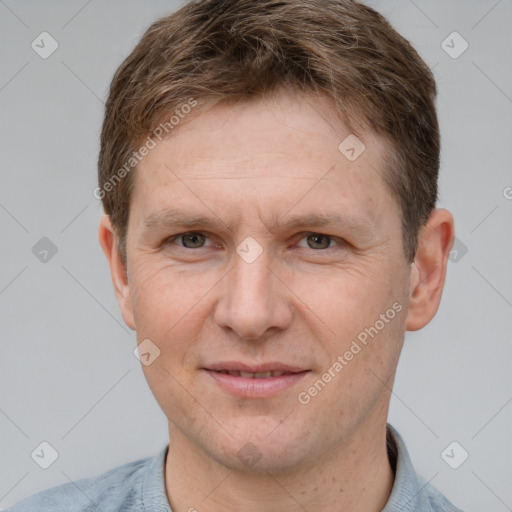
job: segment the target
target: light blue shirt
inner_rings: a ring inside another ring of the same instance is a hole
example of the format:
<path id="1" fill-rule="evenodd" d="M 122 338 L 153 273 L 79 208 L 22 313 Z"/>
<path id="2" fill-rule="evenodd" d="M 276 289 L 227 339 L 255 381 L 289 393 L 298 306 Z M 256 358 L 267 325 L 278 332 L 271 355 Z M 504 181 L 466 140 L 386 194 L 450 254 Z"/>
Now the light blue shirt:
<path id="1" fill-rule="evenodd" d="M 5 512 L 172 512 L 166 495 L 164 479 L 164 470 L 168 444 L 156 456 L 137 460 L 115 468 L 98 476 L 79 480 L 73 483 L 66 483 L 38 493 L 21 501 L 10 508 Z M 399 434 L 391 425 L 387 423 L 387 439 L 388 455 L 395 474 L 394 484 L 388 501 L 382 512 L 464 512 L 452 504 L 434 487 L 417 474 L 414 469 L 405 445 Z M 191 508 L 201 509 L 201 503 L 190 503 Z"/>

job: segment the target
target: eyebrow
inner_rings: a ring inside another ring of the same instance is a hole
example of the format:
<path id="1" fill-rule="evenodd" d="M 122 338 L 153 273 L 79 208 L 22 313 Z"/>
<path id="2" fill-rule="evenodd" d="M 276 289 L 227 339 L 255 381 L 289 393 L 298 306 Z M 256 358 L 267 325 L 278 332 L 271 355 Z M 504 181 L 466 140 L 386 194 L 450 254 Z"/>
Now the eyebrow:
<path id="1" fill-rule="evenodd" d="M 323 213 L 311 213 L 300 215 L 284 215 L 284 220 L 274 217 L 269 231 L 276 229 L 292 229 L 310 227 L 335 227 L 367 237 L 371 237 L 375 232 L 375 228 L 369 220 L 349 214 L 337 212 Z M 233 224 L 224 222 L 213 214 L 209 215 L 188 213 L 178 209 L 166 209 L 151 212 L 145 218 L 143 223 L 146 230 L 173 228 L 181 228 L 190 229 L 199 226 L 205 228 L 233 231 Z"/>

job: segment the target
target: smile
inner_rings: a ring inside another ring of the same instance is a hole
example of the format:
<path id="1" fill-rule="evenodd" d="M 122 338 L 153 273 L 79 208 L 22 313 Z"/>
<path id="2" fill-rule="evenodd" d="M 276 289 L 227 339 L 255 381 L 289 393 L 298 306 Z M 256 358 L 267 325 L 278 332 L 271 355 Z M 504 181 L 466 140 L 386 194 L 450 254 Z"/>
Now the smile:
<path id="1" fill-rule="evenodd" d="M 220 373 L 228 374 L 232 376 L 237 376 L 247 378 L 255 378 L 262 379 L 260 378 L 278 377 L 282 375 L 291 375 L 293 372 L 286 372 L 274 370 L 275 371 L 258 372 L 254 373 L 242 371 L 235 370 L 229 371 L 226 370 L 218 372 Z"/>
<path id="2" fill-rule="evenodd" d="M 233 395 L 246 398 L 265 398 L 277 395 L 281 392 L 294 386 L 308 374 L 311 370 L 305 370 L 301 368 L 284 365 L 277 363 L 269 363 L 264 365 L 254 366 L 247 365 L 235 362 L 211 365 L 210 367 L 202 369 L 211 377 L 221 390 L 226 391 Z"/>

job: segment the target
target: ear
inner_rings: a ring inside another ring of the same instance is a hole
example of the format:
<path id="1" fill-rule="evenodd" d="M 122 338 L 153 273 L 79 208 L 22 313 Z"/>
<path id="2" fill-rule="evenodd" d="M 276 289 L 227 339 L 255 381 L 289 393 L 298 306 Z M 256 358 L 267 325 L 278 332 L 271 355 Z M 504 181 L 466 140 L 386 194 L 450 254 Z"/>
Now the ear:
<path id="1" fill-rule="evenodd" d="M 109 215 L 104 214 L 100 220 L 98 234 L 99 241 L 109 265 L 115 293 L 120 306 L 121 311 L 124 321 L 131 329 L 135 330 L 135 326 L 126 267 L 122 260 L 117 248 L 117 240 Z"/>
<path id="2" fill-rule="evenodd" d="M 410 284 L 410 293 L 408 313 L 406 324 L 406 330 L 413 331 L 421 329 L 430 322 L 437 312 L 440 302 L 445 281 L 448 259 L 454 240 L 454 221 L 450 212 L 445 209 L 434 209 L 427 222 L 420 231 L 418 239 L 418 246 L 414 261 L 411 265 Z"/>

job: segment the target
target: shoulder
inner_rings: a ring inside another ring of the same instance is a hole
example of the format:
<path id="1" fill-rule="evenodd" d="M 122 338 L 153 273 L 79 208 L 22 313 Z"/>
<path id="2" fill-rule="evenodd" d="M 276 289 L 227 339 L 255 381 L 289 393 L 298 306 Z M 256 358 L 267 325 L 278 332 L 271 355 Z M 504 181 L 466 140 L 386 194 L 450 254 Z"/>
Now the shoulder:
<path id="1" fill-rule="evenodd" d="M 143 481 L 146 468 L 153 459 L 148 457 L 124 464 L 97 476 L 66 483 L 57 486 L 40 492 L 22 500 L 9 508 L 6 512 L 80 512 L 101 510 L 107 512 L 122 510 L 141 510 L 142 506 L 138 506 L 141 499 Z"/>
<path id="2" fill-rule="evenodd" d="M 430 509 L 435 512 L 464 512 L 463 510 L 457 507 L 446 498 L 437 488 L 430 484 L 420 477 L 419 476 L 420 482 L 424 483 L 423 491 L 430 505 Z"/>
<path id="3" fill-rule="evenodd" d="M 383 512 L 415 512 L 419 510 L 423 512 L 464 512 L 449 501 L 435 486 L 428 482 L 416 472 L 403 439 L 396 429 L 387 423 L 387 446 L 390 463 L 395 473 L 395 479 L 389 500 Z"/>

